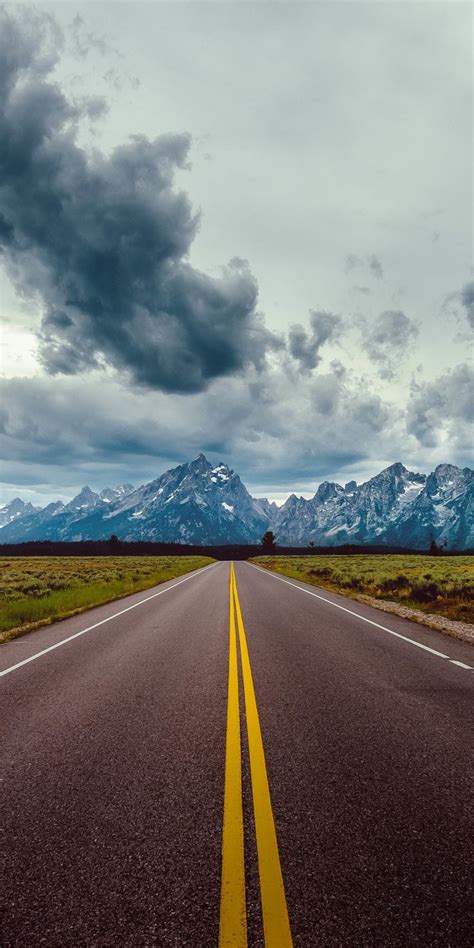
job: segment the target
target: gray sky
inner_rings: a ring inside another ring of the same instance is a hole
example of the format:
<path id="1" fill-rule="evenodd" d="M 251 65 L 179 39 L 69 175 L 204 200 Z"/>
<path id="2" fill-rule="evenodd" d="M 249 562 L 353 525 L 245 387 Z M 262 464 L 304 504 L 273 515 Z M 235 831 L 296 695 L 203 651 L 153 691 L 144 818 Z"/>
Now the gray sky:
<path id="1" fill-rule="evenodd" d="M 139 484 L 201 451 L 232 464 L 254 492 L 278 498 L 293 490 L 310 495 L 322 479 L 362 480 L 396 459 L 425 472 L 443 460 L 466 465 L 471 458 L 472 372 L 468 365 L 472 319 L 472 73 L 471 6 L 463 3 L 350 2 L 324 3 L 68 3 L 36 5 L 36 27 L 15 3 L 6 7 L 0 65 L 10 84 L 2 117 L 17 158 L 0 177 L 0 223 L 5 220 L 0 295 L 2 318 L 2 500 L 20 494 L 40 502 L 70 494 L 85 481 L 96 488 L 126 480 Z M 15 131 L 24 114 L 38 116 L 38 127 L 18 141 Z M 50 35 L 41 17 L 52 16 L 64 35 Z M 104 97 L 101 107 L 89 97 Z"/>

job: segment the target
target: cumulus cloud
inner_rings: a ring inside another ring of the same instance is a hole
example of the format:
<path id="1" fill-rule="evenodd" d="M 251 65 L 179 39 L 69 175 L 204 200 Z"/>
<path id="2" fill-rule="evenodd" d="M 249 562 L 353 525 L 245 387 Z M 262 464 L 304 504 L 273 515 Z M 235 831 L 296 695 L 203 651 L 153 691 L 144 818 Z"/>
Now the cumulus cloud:
<path id="1" fill-rule="evenodd" d="M 174 188 L 175 171 L 186 167 L 190 143 L 188 134 L 163 135 L 152 141 L 137 135 L 109 154 L 87 153 L 77 143 L 77 123 L 101 110 L 98 101 L 70 102 L 54 81 L 53 71 L 62 40 L 52 19 L 39 14 L 14 16 L 0 9 L 0 246 L 12 279 L 23 294 L 38 295 L 45 311 L 41 329 L 41 359 L 49 374 L 72 374 L 106 365 L 125 374 L 134 383 L 171 392 L 200 392 L 216 377 L 238 372 L 251 365 L 261 371 L 268 350 L 279 347 L 281 341 L 268 331 L 256 309 L 258 288 L 246 262 L 237 258 L 222 268 L 220 278 L 213 278 L 191 267 L 187 256 L 200 223 L 186 195 Z"/>
<path id="2" fill-rule="evenodd" d="M 364 319 L 361 324 L 364 348 L 371 360 L 375 362 L 378 366 L 380 377 L 390 380 L 395 377 L 397 364 L 407 351 L 409 346 L 418 335 L 418 326 L 401 310 L 388 310 L 381 313 L 370 327 Z"/>
<path id="3" fill-rule="evenodd" d="M 466 364 L 461 364 L 451 371 L 447 372 L 431 382 L 413 385 L 407 408 L 407 430 L 423 445 L 428 448 L 436 447 L 447 435 L 452 446 L 462 447 L 468 457 L 472 452 L 472 434 L 474 375 L 473 369 Z"/>
<path id="4" fill-rule="evenodd" d="M 343 325 L 341 317 L 336 314 L 324 311 L 311 311 L 310 312 L 310 333 L 301 324 L 294 324 L 290 329 L 288 335 L 288 350 L 290 354 L 299 364 L 301 371 L 309 372 L 318 366 L 321 361 L 320 349 L 326 343 L 335 341 L 340 335 Z"/>

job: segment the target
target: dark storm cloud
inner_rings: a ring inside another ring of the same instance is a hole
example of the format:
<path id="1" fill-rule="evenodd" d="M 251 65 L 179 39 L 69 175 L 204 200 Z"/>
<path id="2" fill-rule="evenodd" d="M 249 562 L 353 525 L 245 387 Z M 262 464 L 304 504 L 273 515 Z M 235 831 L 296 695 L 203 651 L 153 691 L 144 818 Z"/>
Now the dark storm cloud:
<path id="1" fill-rule="evenodd" d="M 73 374 L 105 364 L 126 373 L 134 383 L 171 392 L 200 392 L 216 376 L 236 373 L 250 365 L 262 369 L 267 351 L 282 344 L 265 327 L 256 310 L 258 286 L 245 261 L 236 258 L 223 268 L 220 278 L 212 278 L 192 268 L 187 257 L 199 223 L 187 196 L 174 190 L 175 170 L 185 168 L 191 140 L 187 134 L 161 136 L 153 141 L 137 135 L 108 155 L 86 153 L 77 143 L 77 123 L 85 117 L 94 117 L 104 104 L 95 99 L 70 103 L 51 76 L 61 39 L 53 22 L 42 15 L 14 16 L 0 8 L 0 246 L 14 284 L 25 295 L 39 295 L 45 309 L 41 333 L 41 358 L 49 374 Z"/>
<path id="2" fill-rule="evenodd" d="M 464 441 L 467 456 L 472 455 L 472 394 L 474 390 L 474 373 L 471 367 L 466 364 L 462 364 L 431 382 L 420 385 L 414 385 L 407 408 L 407 429 L 424 447 L 435 447 L 439 442 L 441 433 L 447 428 L 454 445 Z"/>
<path id="3" fill-rule="evenodd" d="M 378 364 L 381 376 L 388 379 L 394 378 L 397 362 L 405 355 L 409 346 L 418 334 L 418 328 L 414 322 L 401 311 L 393 311 L 389 310 L 381 313 L 369 328 L 364 320 L 362 324 L 364 348 L 371 359 Z"/>
<path id="4" fill-rule="evenodd" d="M 310 371 L 319 365 L 321 360 L 320 349 L 327 342 L 334 341 L 340 334 L 342 327 L 342 321 L 339 315 L 323 311 L 310 311 L 310 322 L 311 332 L 307 332 L 303 326 L 296 324 L 291 327 L 288 334 L 288 350 L 290 354 L 299 364 L 302 371 Z"/>
<path id="5" fill-rule="evenodd" d="M 470 326 L 474 329 L 474 281 L 466 284 L 461 291 L 461 300 L 464 307 L 465 307 L 467 319 Z"/>

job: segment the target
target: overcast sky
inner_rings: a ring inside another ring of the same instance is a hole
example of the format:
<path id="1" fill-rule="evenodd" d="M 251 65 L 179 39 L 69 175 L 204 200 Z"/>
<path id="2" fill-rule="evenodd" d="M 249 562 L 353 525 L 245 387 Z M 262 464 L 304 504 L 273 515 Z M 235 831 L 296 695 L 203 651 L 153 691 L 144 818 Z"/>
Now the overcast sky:
<path id="1" fill-rule="evenodd" d="M 472 461 L 472 329 L 474 322 L 474 273 L 472 267 L 472 5 L 453 2 L 290 2 L 59 3 L 0 7 L 0 306 L 3 323 L 0 390 L 1 502 L 18 495 L 38 503 L 71 496 L 85 483 L 96 489 L 123 482 L 142 483 L 200 452 L 233 465 L 252 492 L 280 500 L 292 491 L 310 496 L 322 479 L 362 481 L 396 460 L 425 473 L 442 461 L 465 465 Z"/>

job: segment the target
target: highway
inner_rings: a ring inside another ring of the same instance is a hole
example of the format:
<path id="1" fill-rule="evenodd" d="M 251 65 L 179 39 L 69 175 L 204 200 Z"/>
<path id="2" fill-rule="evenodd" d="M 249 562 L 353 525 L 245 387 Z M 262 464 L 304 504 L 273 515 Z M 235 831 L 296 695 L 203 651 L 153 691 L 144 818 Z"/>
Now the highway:
<path id="1" fill-rule="evenodd" d="M 472 710 L 474 650 L 467 644 L 329 592 L 272 574 L 245 562 L 222 563 L 39 630 L 0 647 L 2 850 L 6 855 L 0 889 L 3 948 L 14 946 L 219 946 L 276 948 L 418 946 L 453 948 L 474 945 L 472 909 Z"/>

